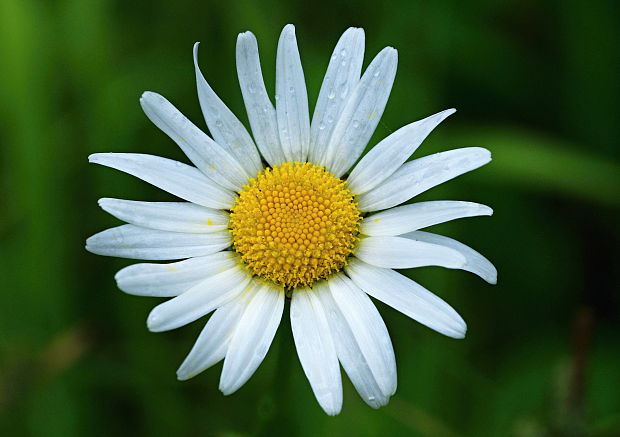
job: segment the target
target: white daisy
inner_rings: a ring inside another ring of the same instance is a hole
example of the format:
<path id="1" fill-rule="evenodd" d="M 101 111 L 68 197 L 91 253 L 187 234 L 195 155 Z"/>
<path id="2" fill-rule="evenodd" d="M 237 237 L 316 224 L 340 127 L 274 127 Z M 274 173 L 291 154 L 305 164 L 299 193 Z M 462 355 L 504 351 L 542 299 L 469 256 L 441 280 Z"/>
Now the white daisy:
<path id="1" fill-rule="evenodd" d="M 145 92 L 139 101 L 149 119 L 180 146 L 194 166 L 151 155 L 124 153 L 91 154 L 89 161 L 129 173 L 178 197 L 186 202 L 145 202 L 101 198 L 101 208 L 127 223 L 89 237 L 86 248 L 96 254 L 147 260 L 181 260 L 170 264 L 140 263 L 123 269 L 115 276 L 120 289 L 130 294 L 173 298 L 153 308 L 146 323 L 154 333 L 179 328 L 214 311 L 176 375 L 184 381 L 224 359 L 219 388 L 225 395 L 235 392 L 250 378 L 266 355 L 282 317 L 285 296 L 289 296 L 292 329 L 299 359 L 319 404 L 330 416 L 339 413 L 342 403 L 341 364 L 364 401 L 375 408 L 385 405 L 397 388 L 396 365 L 389 333 L 369 295 L 439 332 L 454 338 L 465 337 L 465 321 L 443 300 L 395 270 L 432 265 L 471 271 L 490 283 L 496 283 L 496 270 L 486 258 L 460 242 L 419 229 L 458 218 L 493 214 L 488 206 L 463 201 L 430 201 L 397 206 L 428 189 L 491 161 L 490 151 L 480 148 L 461 148 L 405 162 L 429 133 L 455 110 L 449 109 L 405 126 L 378 143 L 351 169 L 361 156 L 385 108 L 396 72 L 397 51 L 389 46 L 381 51 L 361 75 L 364 47 L 364 30 L 350 27 L 335 46 L 310 122 L 307 92 L 293 25 L 288 25 L 282 30 L 277 51 L 275 108 L 265 89 L 255 36 L 249 32 L 240 34 L 237 41 L 237 72 L 252 131 L 252 136 L 209 86 L 198 67 L 196 43 L 193 50 L 199 100 L 212 139 L 181 114 L 171 103 L 157 93 Z"/>

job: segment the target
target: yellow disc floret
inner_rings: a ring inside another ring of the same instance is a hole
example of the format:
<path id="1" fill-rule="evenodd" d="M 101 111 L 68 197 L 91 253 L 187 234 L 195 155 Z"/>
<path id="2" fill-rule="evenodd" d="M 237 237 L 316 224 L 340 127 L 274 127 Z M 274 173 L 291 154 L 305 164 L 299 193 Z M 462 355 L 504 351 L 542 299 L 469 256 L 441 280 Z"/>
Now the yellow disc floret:
<path id="1" fill-rule="evenodd" d="M 308 163 L 288 162 L 262 171 L 241 190 L 230 215 L 230 230 L 233 236 L 233 248 L 240 254 L 243 261 L 254 274 L 289 288 L 312 285 L 316 281 L 342 269 L 355 246 L 361 217 L 353 198 L 353 194 L 346 188 L 346 183 L 330 174 L 322 167 Z"/>

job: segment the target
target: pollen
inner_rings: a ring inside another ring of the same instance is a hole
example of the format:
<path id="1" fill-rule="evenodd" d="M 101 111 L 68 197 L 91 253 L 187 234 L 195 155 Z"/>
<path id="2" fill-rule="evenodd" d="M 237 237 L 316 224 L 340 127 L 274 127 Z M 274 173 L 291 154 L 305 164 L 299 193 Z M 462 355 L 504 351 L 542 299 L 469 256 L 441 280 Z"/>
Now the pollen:
<path id="1" fill-rule="evenodd" d="M 253 274 L 291 289 L 297 287 L 308 286 L 339 271 L 344 267 L 358 240 L 358 230 L 361 217 L 352 193 L 348 189 L 345 182 L 335 177 L 322 167 L 308 163 L 288 162 L 262 171 L 242 188 L 230 215 L 230 231 L 233 237 L 233 249 L 240 254 L 242 260 Z"/>

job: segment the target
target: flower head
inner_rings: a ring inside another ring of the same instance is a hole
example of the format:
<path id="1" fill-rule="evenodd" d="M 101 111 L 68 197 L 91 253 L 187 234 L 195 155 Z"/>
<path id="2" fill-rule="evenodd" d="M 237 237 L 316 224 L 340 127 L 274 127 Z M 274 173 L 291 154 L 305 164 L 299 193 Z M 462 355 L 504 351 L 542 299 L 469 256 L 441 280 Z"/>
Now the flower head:
<path id="1" fill-rule="evenodd" d="M 250 32 L 240 34 L 237 41 L 237 70 L 252 135 L 214 92 L 200 72 L 195 44 L 194 59 L 199 101 L 211 136 L 199 129 L 162 96 L 148 91 L 139 100 L 147 116 L 182 149 L 194 166 L 151 155 L 114 153 L 92 154 L 89 161 L 127 172 L 184 200 L 180 202 L 144 202 L 101 198 L 100 207 L 128 224 L 100 232 L 87 240 L 86 249 L 97 254 L 147 260 L 182 260 L 170 263 L 141 263 L 124 268 L 115 276 L 120 289 L 131 294 L 173 298 L 155 307 L 147 318 L 148 329 L 157 332 L 178 328 L 213 312 L 177 374 L 180 380 L 188 379 L 224 359 L 219 389 L 225 394 L 233 393 L 249 379 L 265 357 L 281 320 L 286 296 L 290 297 L 291 325 L 299 359 L 320 405 L 329 414 L 338 414 L 342 404 L 341 364 L 363 400 L 375 408 L 386 404 L 396 389 L 396 366 L 391 341 L 385 325 L 369 295 L 448 337 L 464 338 L 466 323 L 448 304 L 412 280 L 393 270 L 433 265 L 470 271 L 494 284 L 497 270 L 483 256 L 460 242 L 419 229 L 458 218 L 492 214 L 492 210 L 484 205 L 458 201 L 427 201 L 398 206 L 430 188 L 489 162 L 491 153 L 481 148 L 465 148 L 439 153 L 406 162 L 431 131 L 455 110 L 447 110 L 407 125 L 380 141 L 359 161 L 384 111 L 396 72 L 397 51 L 390 47 L 381 50 L 362 74 L 364 32 L 352 27 L 342 35 L 331 57 L 311 121 L 303 71 L 292 24 L 283 29 L 277 49 L 275 108 L 267 93 L 262 76 L 256 39 Z"/>

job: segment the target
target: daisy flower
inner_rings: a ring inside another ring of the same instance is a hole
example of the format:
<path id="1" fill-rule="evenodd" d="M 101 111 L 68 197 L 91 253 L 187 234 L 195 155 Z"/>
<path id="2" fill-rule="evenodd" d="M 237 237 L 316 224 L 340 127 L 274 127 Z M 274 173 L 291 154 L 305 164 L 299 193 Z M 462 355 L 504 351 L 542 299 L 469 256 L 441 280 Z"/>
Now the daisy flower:
<path id="1" fill-rule="evenodd" d="M 352 27 L 343 33 L 331 56 L 313 114 L 310 119 L 307 91 L 293 25 L 285 26 L 278 41 L 275 107 L 264 86 L 256 38 L 250 31 L 238 35 L 236 50 L 237 73 L 252 132 L 248 131 L 208 84 L 197 63 L 198 42 L 193 51 L 199 102 L 211 137 L 207 135 L 158 93 L 145 92 L 139 101 L 148 118 L 181 148 L 194 166 L 152 155 L 128 153 L 99 153 L 89 156 L 91 162 L 126 172 L 178 197 L 183 202 L 148 202 L 104 198 L 98 202 L 103 209 L 126 223 L 89 237 L 85 248 L 95 254 L 172 263 L 138 263 L 122 269 L 115 275 L 119 288 L 128 294 L 171 298 L 152 309 L 146 324 L 154 333 L 176 329 L 213 312 L 176 375 L 183 381 L 224 360 L 219 387 L 226 396 L 236 391 L 250 378 L 267 354 L 283 314 L 286 298 L 290 298 L 291 327 L 299 359 L 319 404 L 330 416 L 340 412 L 342 404 L 341 364 L 362 399 L 374 409 L 386 404 L 397 387 L 396 363 L 389 333 L 370 296 L 446 336 L 464 338 L 467 324 L 446 302 L 396 270 L 432 265 L 470 271 L 490 283 L 496 283 L 496 270 L 486 258 L 460 242 L 419 229 L 454 219 L 493 214 L 488 206 L 462 201 L 428 201 L 398 206 L 428 189 L 490 162 L 490 152 L 482 148 L 460 148 L 406 162 L 432 130 L 455 110 L 449 109 L 406 125 L 377 144 L 360 160 L 384 110 L 396 74 L 397 50 L 388 46 L 378 53 L 363 72 L 364 30 Z"/>

